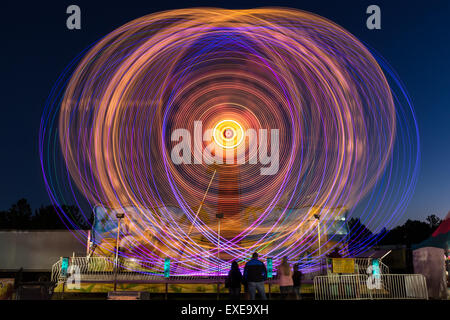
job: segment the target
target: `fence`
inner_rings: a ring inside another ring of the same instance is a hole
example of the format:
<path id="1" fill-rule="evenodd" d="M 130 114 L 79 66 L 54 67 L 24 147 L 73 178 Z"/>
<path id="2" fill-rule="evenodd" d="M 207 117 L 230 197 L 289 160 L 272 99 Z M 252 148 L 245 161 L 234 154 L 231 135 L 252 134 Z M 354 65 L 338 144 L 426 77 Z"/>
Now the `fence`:
<path id="1" fill-rule="evenodd" d="M 167 283 L 168 279 L 163 277 L 163 269 L 152 268 L 148 265 L 143 265 L 141 262 L 134 259 L 119 259 L 117 270 L 114 273 L 114 259 L 106 257 L 71 257 L 68 267 L 68 274 L 76 274 L 77 279 L 81 282 L 111 282 L 115 281 L 119 282 L 136 283 Z M 209 282 L 213 279 L 220 282 L 224 282 L 224 277 L 217 277 L 217 275 L 209 276 L 201 276 L 192 275 L 188 276 L 171 276 L 170 282 L 175 283 L 182 279 L 182 283 L 196 283 Z M 52 266 L 52 270 L 51 281 L 56 282 L 67 280 L 67 276 L 61 275 L 62 263 L 62 258 Z"/>
<path id="2" fill-rule="evenodd" d="M 374 288 L 371 292 L 373 299 L 428 299 L 428 295 L 425 276 L 421 274 L 392 274 L 390 275 L 381 275 L 380 278 L 381 285 L 379 289 Z"/>
<path id="3" fill-rule="evenodd" d="M 304 275 L 303 279 L 307 281 L 313 281 L 315 277 L 319 276 L 323 276 L 332 274 L 332 266 L 328 259 L 322 259 L 318 265 L 313 268 L 308 269 L 304 270 Z M 368 269 L 372 264 L 373 258 L 354 258 L 355 265 L 354 274 L 367 274 Z M 385 274 L 389 274 L 389 267 L 382 262 L 383 261 L 378 260 L 379 264 L 379 269 L 380 273 Z"/>
<path id="4" fill-rule="evenodd" d="M 314 291 L 316 300 L 352 300 L 375 299 L 428 299 L 425 277 L 420 274 L 388 274 L 372 275 L 356 274 L 354 275 L 337 275 L 319 276 L 314 278 Z"/>
<path id="5" fill-rule="evenodd" d="M 387 274 L 373 275 L 363 274 L 371 264 L 371 259 L 355 259 L 357 274 L 341 275 L 331 274 L 313 277 L 315 300 L 350 300 L 373 299 L 428 299 L 425 277 L 419 274 Z M 209 276 L 172 276 L 168 279 L 162 276 L 162 270 L 153 269 L 153 274 L 148 266 L 144 266 L 136 260 L 121 260 L 120 265 L 114 273 L 114 261 L 107 257 L 72 257 L 68 266 L 68 274 L 76 274 L 80 282 L 103 282 L 154 283 L 222 283 L 225 277 Z M 51 280 L 55 282 L 66 281 L 68 277 L 61 274 L 62 264 L 62 258 L 52 266 L 52 273 Z M 388 270 L 380 263 L 380 272 Z"/>
<path id="6" fill-rule="evenodd" d="M 69 268 L 68 266 L 69 273 L 76 273 L 82 283 L 91 281 L 96 282 L 109 282 L 113 281 L 115 277 L 114 268 L 114 260 L 107 257 L 74 257 L 70 259 Z M 161 279 L 163 277 L 147 272 L 138 272 L 135 267 L 134 270 L 125 265 L 123 265 L 117 268 L 116 278 L 119 282 L 128 280 L 131 281 L 148 281 Z M 51 278 L 53 282 L 64 281 L 66 277 L 62 276 L 61 271 L 62 261 L 60 260 L 52 266 L 52 274 Z"/>
<path id="7" fill-rule="evenodd" d="M 114 259 L 110 257 L 70 257 L 69 269 L 70 268 L 77 272 L 82 282 L 110 282 L 114 280 Z M 119 265 L 116 276 L 118 282 L 130 281 L 135 282 L 164 282 L 163 273 L 163 269 L 148 265 L 144 262 L 133 259 L 124 259 L 119 257 Z M 311 268 L 304 269 L 304 280 L 308 281 L 313 281 L 315 277 L 330 274 L 331 270 L 331 266 L 324 258 L 321 263 Z M 366 274 L 368 268 L 372 262 L 372 258 L 355 258 L 355 274 Z M 51 279 L 55 282 L 62 280 L 61 271 L 62 261 L 60 260 L 52 266 L 52 274 Z M 380 261 L 379 264 L 381 274 L 388 274 L 390 269 Z M 183 280 L 194 280 L 199 278 L 201 271 L 198 276 L 183 277 Z M 217 279 L 217 275 L 212 275 L 209 279 Z M 171 276 L 172 280 L 177 277 Z"/>

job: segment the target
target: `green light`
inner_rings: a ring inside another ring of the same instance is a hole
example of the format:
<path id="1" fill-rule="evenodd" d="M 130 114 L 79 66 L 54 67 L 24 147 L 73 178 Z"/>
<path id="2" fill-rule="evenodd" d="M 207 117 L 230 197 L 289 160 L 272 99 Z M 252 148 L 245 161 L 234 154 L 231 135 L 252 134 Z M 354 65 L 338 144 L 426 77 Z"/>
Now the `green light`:
<path id="1" fill-rule="evenodd" d="M 273 267 L 272 258 L 267 258 L 267 276 L 269 279 L 272 278 L 273 274 L 272 276 Z"/>
<path id="2" fill-rule="evenodd" d="M 170 274 L 170 258 L 165 258 L 164 265 L 164 277 L 169 278 Z"/>

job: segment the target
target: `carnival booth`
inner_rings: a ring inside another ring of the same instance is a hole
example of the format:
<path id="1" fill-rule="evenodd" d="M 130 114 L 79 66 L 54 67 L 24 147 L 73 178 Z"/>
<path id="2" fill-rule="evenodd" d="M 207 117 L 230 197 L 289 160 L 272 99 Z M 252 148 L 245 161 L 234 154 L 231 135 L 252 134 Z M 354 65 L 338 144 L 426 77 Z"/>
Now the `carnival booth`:
<path id="1" fill-rule="evenodd" d="M 426 277 L 429 297 L 435 299 L 447 299 L 448 273 L 448 251 L 450 240 L 450 211 L 444 220 L 431 236 L 423 242 L 418 244 L 413 247 L 413 261 L 415 273 L 423 274 Z"/>

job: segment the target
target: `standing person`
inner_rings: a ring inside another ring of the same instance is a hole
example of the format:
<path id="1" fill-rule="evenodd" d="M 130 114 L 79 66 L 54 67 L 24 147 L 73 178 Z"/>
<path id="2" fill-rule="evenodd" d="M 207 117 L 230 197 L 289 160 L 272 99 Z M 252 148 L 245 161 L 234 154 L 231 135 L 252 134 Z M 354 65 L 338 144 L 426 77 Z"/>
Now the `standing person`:
<path id="1" fill-rule="evenodd" d="M 301 284 L 302 273 L 299 269 L 299 265 L 297 262 L 294 266 L 293 275 L 292 275 L 294 294 L 295 292 L 296 298 L 297 300 L 301 300 L 301 294 L 300 290 Z"/>
<path id="2" fill-rule="evenodd" d="M 240 298 L 241 287 L 242 279 L 242 275 L 240 270 L 236 261 L 233 261 L 227 278 L 227 286 L 229 290 L 230 295 L 230 299 L 235 300 L 239 300 Z"/>
<path id="3" fill-rule="evenodd" d="M 293 287 L 293 273 L 288 262 L 288 258 L 287 257 L 283 257 L 282 262 L 279 267 L 278 269 L 279 275 L 279 280 L 280 292 L 282 296 L 283 299 L 287 298 L 290 293 L 292 293 Z"/>
<path id="4" fill-rule="evenodd" d="M 258 260 L 258 255 L 255 251 L 252 256 L 252 259 L 246 263 L 244 270 L 244 280 L 247 284 L 250 297 L 250 301 L 255 299 L 256 290 L 257 290 L 262 300 L 267 300 L 265 292 L 264 282 L 267 278 L 267 271 L 266 267 L 263 262 Z"/>

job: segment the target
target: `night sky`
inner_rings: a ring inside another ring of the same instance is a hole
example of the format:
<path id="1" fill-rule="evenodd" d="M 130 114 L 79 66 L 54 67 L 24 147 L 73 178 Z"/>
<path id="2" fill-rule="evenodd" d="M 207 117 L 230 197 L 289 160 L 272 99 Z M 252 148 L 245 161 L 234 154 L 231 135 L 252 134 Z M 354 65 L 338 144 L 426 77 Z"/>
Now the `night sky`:
<path id="1" fill-rule="evenodd" d="M 421 166 L 416 191 L 401 223 L 409 218 L 422 220 L 431 213 L 443 218 L 450 209 L 450 38 L 448 19 L 450 15 L 450 1 L 326 1 L 313 0 L 305 1 L 167 1 L 87 1 L 71 0 L 54 3 L 42 1 L 25 2 L 7 1 L 2 10 L 1 27 L 3 43 L 1 52 L 2 60 L 2 111 L 0 119 L 1 152 L 0 163 L 0 210 L 7 209 L 20 198 L 27 198 L 34 208 L 50 203 L 45 187 L 39 162 L 38 141 L 40 119 L 46 99 L 55 81 L 66 65 L 82 50 L 111 31 L 135 18 L 158 11 L 179 8 L 208 6 L 234 9 L 270 6 L 292 7 L 316 13 L 337 23 L 383 55 L 398 73 L 408 90 L 414 104 L 421 138 Z M 366 7 L 372 4 L 379 4 L 382 12 L 382 30 L 368 30 L 366 26 Z M 80 5 L 82 13 L 82 30 L 68 30 L 66 26 L 66 7 L 72 4 Z"/>

